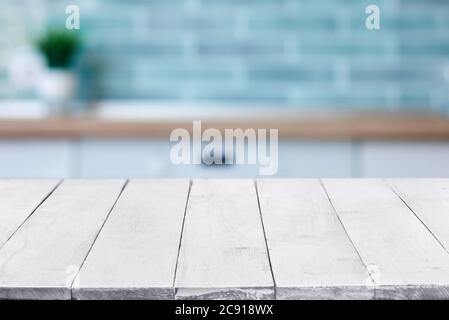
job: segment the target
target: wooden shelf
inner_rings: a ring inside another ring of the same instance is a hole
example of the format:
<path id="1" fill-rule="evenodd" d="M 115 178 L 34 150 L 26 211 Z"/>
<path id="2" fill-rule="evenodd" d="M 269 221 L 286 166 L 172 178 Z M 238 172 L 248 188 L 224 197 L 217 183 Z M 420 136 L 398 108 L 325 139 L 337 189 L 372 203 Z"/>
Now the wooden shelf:
<path id="1" fill-rule="evenodd" d="M 342 116 L 258 119 L 252 120 L 247 119 L 243 120 L 220 119 L 202 120 L 202 128 L 216 128 L 222 130 L 226 128 L 250 128 L 279 129 L 280 138 L 304 139 L 400 139 L 449 140 L 449 119 L 437 116 L 407 115 L 346 115 Z M 192 122 L 188 120 L 109 120 L 90 117 L 80 118 L 52 119 L 0 119 L 0 138 L 140 138 L 155 138 L 168 137 L 171 131 L 176 128 L 183 128 L 192 131 Z"/>

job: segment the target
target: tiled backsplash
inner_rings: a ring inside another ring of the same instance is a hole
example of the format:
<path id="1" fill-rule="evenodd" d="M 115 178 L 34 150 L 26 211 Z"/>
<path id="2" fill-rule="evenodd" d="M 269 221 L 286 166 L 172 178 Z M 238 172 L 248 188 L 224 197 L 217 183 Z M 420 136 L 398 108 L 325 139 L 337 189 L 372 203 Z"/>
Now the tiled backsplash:
<path id="1" fill-rule="evenodd" d="M 156 0 L 27 0 L 1 0 L 0 79 L 0 97 L 15 98 L 24 94 L 8 88 L 6 71 L 8 54 L 24 39 L 37 33 L 47 24 L 64 26 L 66 5 L 78 4 L 81 11 L 81 30 L 86 41 L 84 51 L 78 62 L 78 69 L 83 78 L 80 96 L 86 99 L 139 99 L 176 102 L 204 102 L 304 108 L 371 109 L 389 110 L 418 108 L 443 110 L 449 106 L 449 0 Z M 381 31 L 368 31 L 365 26 L 365 8 L 372 3 L 381 8 Z"/>

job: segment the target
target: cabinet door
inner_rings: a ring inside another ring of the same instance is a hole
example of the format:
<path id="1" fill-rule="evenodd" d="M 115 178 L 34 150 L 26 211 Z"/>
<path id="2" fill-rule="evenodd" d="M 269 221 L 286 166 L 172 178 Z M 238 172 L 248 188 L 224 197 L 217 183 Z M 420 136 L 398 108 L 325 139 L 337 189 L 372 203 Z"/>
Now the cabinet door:
<path id="1" fill-rule="evenodd" d="M 418 177 L 449 177 L 449 143 L 439 142 L 368 142 L 361 145 L 360 152 L 360 161 L 361 159 L 360 172 L 361 176 L 366 177 Z"/>
<path id="2" fill-rule="evenodd" d="M 242 166 L 228 165 L 224 166 L 216 165 L 209 166 L 202 164 L 174 165 L 170 159 L 170 151 L 173 144 L 169 140 L 155 139 L 146 140 L 132 139 L 89 139 L 81 143 L 79 160 L 81 169 L 81 176 L 87 178 L 142 177 L 189 177 L 193 178 L 198 177 L 250 177 L 255 176 L 256 169 L 254 165 L 250 166 L 246 165 Z"/>
<path id="3" fill-rule="evenodd" d="M 102 177 L 106 178 L 121 177 L 162 177 L 223 178 L 229 177 L 240 178 L 254 178 L 260 176 L 260 164 L 226 165 L 207 165 L 203 164 L 175 165 L 170 160 L 170 149 L 173 144 L 164 140 L 137 140 L 133 139 L 115 140 L 87 140 L 82 142 L 80 155 L 81 169 L 81 176 L 88 178 Z M 278 171 L 273 177 L 352 177 L 352 148 L 349 142 L 301 142 L 295 141 L 289 142 L 281 141 L 279 145 L 278 158 Z M 275 161 L 276 155 L 272 155 L 271 160 Z M 194 155 L 198 158 L 202 155 Z"/>
<path id="4" fill-rule="evenodd" d="M 175 176 L 208 177 L 234 177 L 238 178 L 277 177 L 351 177 L 353 174 L 353 148 L 350 142 L 343 141 L 339 142 L 325 141 L 291 141 L 285 140 L 279 142 L 278 153 L 268 157 L 271 161 L 269 165 L 261 165 L 259 159 L 256 164 L 235 165 L 237 164 L 222 166 L 223 165 L 209 166 L 205 165 L 189 166 L 179 166 L 172 170 Z M 277 163 L 277 172 L 271 176 L 261 176 L 261 168 L 275 166 L 274 163 Z"/>
<path id="5" fill-rule="evenodd" d="M 0 178 L 64 178 L 73 176 L 73 158 L 72 156 L 75 143 L 67 140 L 0 140 Z"/>
<path id="6" fill-rule="evenodd" d="M 353 153 L 354 151 L 351 143 L 344 141 L 339 142 L 327 141 L 281 141 L 279 145 L 279 168 L 277 176 L 282 177 L 349 177 L 353 176 L 353 169 L 355 165 L 353 162 L 354 158 Z"/>
<path id="7" fill-rule="evenodd" d="M 81 176 L 85 178 L 113 178 L 122 177 L 126 178 L 151 177 L 166 177 L 170 175 L 168 169 L 170 163 L 169 154 L 169 150 L 170 146 L 168 140 L 120 139 L 89 139 L 81 142 L 79 158 Z"/>

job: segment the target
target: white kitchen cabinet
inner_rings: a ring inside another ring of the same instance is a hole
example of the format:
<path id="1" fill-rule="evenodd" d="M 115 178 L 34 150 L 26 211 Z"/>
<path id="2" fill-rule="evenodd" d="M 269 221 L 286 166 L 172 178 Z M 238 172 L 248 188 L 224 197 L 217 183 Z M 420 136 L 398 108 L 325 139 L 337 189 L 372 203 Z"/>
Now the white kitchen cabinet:
<path id="1" fill-rule="evenodd" d="M 79 158 L 80 168 L 80 176 L 86 178 L 111 178 L 128 177 L 132 178 L 137 177 L 163 177 L 170 176 L 169 164 L 169 147 L 168 140 L 120 139 L 88 139 L 80 142 Z"/>
<path id="2" fill-rule="evenodd" d="M 347 141 L 302 141 L 288 140 L 279 142 L 279 168 L 277 176 L 284 177 L 351 177 L 356 166 L 354 162 L 353 145 Z"/>
<path id="3" fill-rule="evenodd" d="M 117 178 L 122 177 L 137 178 L 165 177 L 172 178 L 220 178 L 319 177 L 449 177 L 449 143 L 441 142 L 400 141 L 394 142 L 369 141 L 365 142 L 303 140 L 284 140 L 279 142 L 278 173 L 273 176 L 259 176 L 259 165 L 175 165 L 170 160 L 170 149 L 172 145 L 167 139 L 89 139 L 79 140 L 57 139 L 1 139 L 0 144 L 0 178 Z"/>
<path id="4" fill-rule="evenodd" d="M 148 140 L 126 139 L 90 139 L 81 142 L 79 156 L 81 177 L 91 178 L 140 177 L 169 177 L 173 178 L 188 177 L 210 178 L 227 177 L 253 177 L 257 175 L 257 167 L 253 165 L 238 166 L 230 165 L 221 166 L 217 165 L 208 166 L 203 164 L 195 165 L 176 165 L 171 162 L 170 157 L 170 149 L 173 144 L 169 140 L 157 139 Z"/>
<path id="5" fill-rule="evenodd" d="M 75 166 L 76 156 L 74 152 L 76 148 L 75 143 L 69 140 L 34 140 L 28 139 L 24 140 L 12 139 L 0 140 L 0 178 L 60 178 L 73 177 L 76 171 Z"/>
<path id="6" fill-rule="evenodd" d="M 443 142 L 420 142 L 416 141 L 409 142 L 399 141 L 397 142 L 369 142 L 361 144 L 358 151 L 360 156 L 359 159 L 360 165 L 358 174 L 363 177 L 449 177 L 449 143 Z"/>
<path id="7" fill-rule="evenodd" d="M 167 140 L 116 140 L 98 139 L 82 141 L 80 150 L 81 172 L 81 177 L 188 177 L 211 178 L 238 177 L 245 178 L 259 176 L 259 165 L 237 165 L 233 164 L 227 165 L 176 165 L 171 162 L 169 157 L 172 144 Z M 315 177 L 319 176 L 328 177 L 346 177 L 352 175 L 352 151 L 351 144 L 347 142 L 305 142 L 287 141 L 279 143 L 278 173 L 274 176 L 283 177 Z"/>

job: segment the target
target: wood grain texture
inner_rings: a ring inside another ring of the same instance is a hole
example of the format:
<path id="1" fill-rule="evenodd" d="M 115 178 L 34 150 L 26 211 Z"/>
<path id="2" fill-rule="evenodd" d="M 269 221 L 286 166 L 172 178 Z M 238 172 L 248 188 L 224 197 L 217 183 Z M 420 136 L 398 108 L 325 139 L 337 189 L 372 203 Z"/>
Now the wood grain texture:
<path id="1" fill-rule="evenodd" d="M 20 226 L 33 212 L 52 191 L 56 186 L 59 180 L 0 180 L 0 249 Z"/>
<path id="2" fill-rule="evenodd" d="M 258 180 L 258 188 L 260 204 L 276 287 L 276 299 L 374 299 L 374 291 L 371 280 L 366 268 L 363 264 L 333 209 L 319 180 L 282 180 Z"/>
<path id="3" fill-rule="evenodd" d="M 432 233 L 440 242 L 449 253 L 449 179 L 388 179 L 387 183 L 407 204 Z"/>
<path id="4" fill-rule="evenodd" d="M 400 299 L 449 298 L 449 255 L 420 221 L 382 180 L 375 179 L 365 180 L 325 180 L 324 185 L 335 208 L 352 241 L 355 245 L 376 284 L 375 299 Z"/>
<path id="5" fill-rule="evenodd" d="M 73 295 L 74 299 L 174 299 L 174 290 L 173 285 L 180 239 L 190 182 L 186 180 L 131 180 L 113 210 L 95 243 L 78 277 L 74 282 Z"/>
<path id="6" fill-rule="evenodd" d="M 417 139 L 449 140 L 449 120 L 436 115 L 409 114 L 403 113 L 397 114 L 365 113 L 359 114 L 355 113 L 334 115 L 324 114 L 311 115 L 285 112 L 282 116 L 273 113 L 268 117 L 258 114 L 264 112 L 257 112 L 251 117 L 222 117 L 218 119 L 203 118 L 203 129 L 214 128 L 221 130 L 236 128 L 278 128 L 280 137 L 285 138 L 357 139 L 400 139 L 404 140 Z M 184 128 L 191 131 L 192 127 L 192 120 L 198 120 L 198 117 L 192 119 L 167 121 L 168 120 L 115 120 L 92 116 L 82 116 L 84 117 L 37 120 L 24 119 L 20 120 L 0 120 L 0 138 L 17 138 L 34 137 L 58 138 L 103 137 L 161 137 L 166 138 L 175 128 Z"/>
<path id="7" fill-rule="evenodd" d="M 249 180 L 194 180 L 192 186 L 187 209 L 175 284 L 177 299 L 270 299 L 274 297 L 273 282 L 263 232 L 254 182 Z"/>
<path id="8" fill-rule="evenodd" d="M 57 187 L 58 181 L 0 180 L 0 268 L 0 299 L 273 299 L 297 299 L 449 299 L 449 261 L 448 244 L 449 180 L 343 179 L 305 180 L 296 179 L 281 180 L 258 180 L 257 187 L 252 180 L 194 180 L 189 194 L 189 180 L 132 180 L 121 193 L 125 185 L 125 180 L 67 180 Z"/>
<path id="9" fill-rule="evenodd" d="M 71 299 L 70 286 L 124 185 L 124 181 L 114 180 L 95 181 L 69 180 L 62 183 L 55 191 L 22 226 L 17 232 L 3 247 L 0 251 L 0 298 L 25 299 Z"/>

